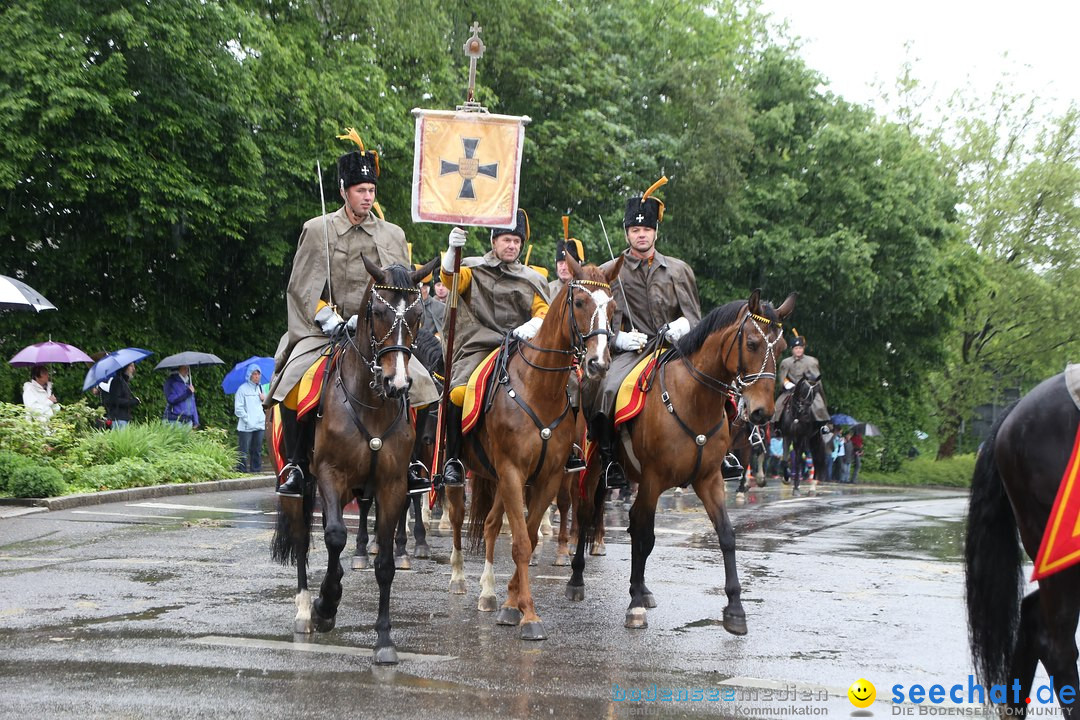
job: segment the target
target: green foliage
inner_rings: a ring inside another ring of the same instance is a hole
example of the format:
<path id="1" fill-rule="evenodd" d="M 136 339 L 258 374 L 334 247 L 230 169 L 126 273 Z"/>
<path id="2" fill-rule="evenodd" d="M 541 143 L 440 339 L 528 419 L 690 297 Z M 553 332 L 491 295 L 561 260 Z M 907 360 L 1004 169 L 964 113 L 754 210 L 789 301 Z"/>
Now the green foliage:
<path id="1" fill-rule="evenodd" d="M 27 467 L 33 465 L 33 461 L 24 456 L 8 450 L 0 450 L 0 493 L 10 494 L 12 491 L 12 484 L 15 478 Z"/>
<path id="2" fill-rule="evenodd" d="M 51 497 L 63 494 L 66 490 L 66 485 L 60 471 L 52 467 L 27 463 L 17 469 L 9 481 L 8 486 L 11 493 L 14 497 L 25 498 L 38 498 Z"/>
<path id="3" fill-rule="evenodd" d="M 941 460 L 923 456 L 903 461 L 894 472 L 867 470 L 865 460 L 858 479 L 858 483 L 889 485 L 914 486 L 927 486 L 965 488 L 970 486 L 975 466 L 975 454 L 964 454 Z"/>
<path id="4" fill-rule="evenodd" d="M 123 457 L 115 462 L 103 465 L 95 465 L 85 469 L 78 475 L 74 485 L 81 489 L 92 491 L 151 486 L 163 483 L 163 477 L 157 466 L 146 460 L 136 457 Z"/>

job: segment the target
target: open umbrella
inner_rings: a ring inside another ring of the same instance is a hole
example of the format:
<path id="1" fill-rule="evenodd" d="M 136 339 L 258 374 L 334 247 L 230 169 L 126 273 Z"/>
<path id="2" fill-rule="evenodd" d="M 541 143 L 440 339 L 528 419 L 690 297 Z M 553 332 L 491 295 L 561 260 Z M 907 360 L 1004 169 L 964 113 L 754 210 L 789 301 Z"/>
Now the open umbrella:
<path id="1" fill-rule="evenodd" d="M 268 382 L 274 372 L 274 358 L 268 357 L 253 356 L 236 364 L 233 369 L 229 371 L 222 382 L 222 387 L 225 393 L 232 394 L 236 392 L 246 380 L 246 369 L 253 363 L 259 366 L 264 382 Z"/>
<path id="2" fill-rule="evenodd" d="M 858 421 L 850 415 L 839 413 L 831 416 L 831 422 L 835 425 L 857 425 Z"/>
<path id="3" fill-rule="evenodd" d="M 38 292 L 24 283 L 11 277 L 0 275 L 0 309 L 23 310 L 38 312 L 57 309 L 54 305 Z"/>
<path id="4" fill-rule="evenodd" d="M 853 431 L 855 434 L 862 435 L 867 437 L 880 436 L 882 435 L 881 431 L 874 425 L 868 422 L 861 422 L 863 423 L 858 423 L 854 426 Z"/>
<path id="5" fill-rule="evenodd" d="M 134 362 L 138 362 L 154 353 L 151 351 L 139 348 L 126 348 L 109 353 L 95 364 L 88 371 L 82 388 L 84 392 L 115 374 L 128 365 Z"/>
<path id="6" fill-rule="evenodd" d="M 163 370 L 179 368 L 183 366 L 194 367 L 217 365 L 225 365 L 224 361 L 214 354 L 191 351 L 185 351 L 166 357 L 155 366 L 154 370 Z"/>
<path id="7" fill-rule="evenodd" d="M 26 367 L 43 364 L 52 363 L 68 364 L 81 362 L 92 363 L 93 359 L 77 347 L 63 343 L 54 342 L 50 341 L 34 344 L 22 349 L 11 358 L 9 364 L 15 367 Z"/>

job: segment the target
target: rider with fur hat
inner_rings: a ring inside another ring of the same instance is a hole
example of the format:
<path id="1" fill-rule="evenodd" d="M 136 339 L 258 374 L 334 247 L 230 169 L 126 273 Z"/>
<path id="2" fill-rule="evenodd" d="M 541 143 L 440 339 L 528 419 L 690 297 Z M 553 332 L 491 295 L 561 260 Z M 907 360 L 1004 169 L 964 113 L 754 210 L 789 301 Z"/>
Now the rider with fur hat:
<path id="1" fill-rule="evenodd" d="M 556 261 L 556 273 L 557 277 L 548 284 L 548 296 L 549 300 L 553 299 L 558 293 L 570 280 L 572 276 L 565 259 L 567 253 L 580 264 L 585 264 L 585 255 L 582 242 L 576 238 L 570 238 L 569 233 L 569 216 L 563 215 L 564 237 L 557 241 L 555 257 Z"/>

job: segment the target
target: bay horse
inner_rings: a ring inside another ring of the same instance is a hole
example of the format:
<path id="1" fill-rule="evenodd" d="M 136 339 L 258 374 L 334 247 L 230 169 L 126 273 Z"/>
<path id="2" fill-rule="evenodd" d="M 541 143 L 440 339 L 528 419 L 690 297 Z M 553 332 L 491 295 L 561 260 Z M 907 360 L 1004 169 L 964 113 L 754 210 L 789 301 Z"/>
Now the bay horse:
<path id="1" fill-rule="evenodd" d="M 654 525 L 657 502 L 662 491 L 692 484 L 717 533 L 724 561 L 728 604 L 723 611 L 723 627 L 732 634 L 745 635 L 747 630 L 735 560 L 735 534 L 724 505 L 725 493 L 722 464 L 730 446 L 730 420 L 725 405 L 733 394 L 737 399 L 739 417 L 758 425 L 772 417 L 777 359 L 786 347 L 781 322 L 794 310 L 795 294 L 790 295 L 778 309 L 760 299 L 760 290 L 754 290 L 747 301 L 733 301 L 713 310 L 685 336 L 659 358 L 640 415 L 622 426 L 616 452 L 630 481 L 638 482 L 638 493 L 629 513 L 632 557 L 629 592 L 631 598 L 623 624 L 629 628 L 647 628 L 647 608 L 656 607 L 656 599 L 645 584 L 645 565 L 655 543 Z M 573 601 L 584 600 L 584 553 L 591 532 L 590 523 L 582 523 L 565 597 Z M 589 468 L 582 504 L 583 520 L 591 509 L 593 520 L 603 513 L 603 494 L 598 464 Z"/>
<path id="2" fill-rule="evenodd" d="M 784 439 L 786 449 L 790 447 L 789 464 L 794 494 L 800 494 L 800 485 L 805 467 L 804 455 L 809 452 L 813 460 L 815 470 L 820 480 L 826 478 L 826 464 L 828 460 L 824 442 L 813 414 L 813 403 L 820 386 L 820 378 L 800 378 L 792 389 L 779 419 L 780 434 Z"/>
<path id="3" fill-rule="evenodd" d="M 994 424 L 978 455 L 972 482 L 965 547 L 966 593 L 970 647 L 976 672 L 984 686 L 1006 684 L 1021 683 L 1020 695 L 1006 709 L 1009 715 L 1024 716 L 1037 664 L 1041 661 L 1053 680 L 1063 717 L 1071 717 L 1078 683 L 1076 632 L 1080 605 L 1080 565 L 1074 565 L 1038 579 L 1038 588 L 1023 598 L 1024 580 L 1021 547 L 1032 560 L 1036 557 L 1080 427 L 1080 411 L 1070 397 L 1063 373 L 1045 380 L 1005 412 Z M 1063 702 L 1060 693 L 1065 686 L 1073 687 L 1072 701 Z M 1071 534 L 1072 524 L 1062 530 Z"/>
<path id="4" fill-rule="evenodd" d="M 478 425 L 463 439 L 463 459 L 473 473 L 470 538 L 475 549 L 483 542 L 486 554 L 477 609 L 495 612 L 497 603 L 494 586 L 494 546 L 505 513 L 511 528 L 512 555 L 516 569 L 508 584 L 507 597 L 496 617 L 497 624 L 519 626 L 522 640 L 544 640 L 546 636 L 541 619 L 536 612 L 529 581 L 529 562 L 537 543 L 539 526 L 565 475 L 565 463 L 576 435 L 567 389 L 569 374 L 576 362 L 590 379 L 606 373 L 610 360 L 610 325 L 614 310 L 609 284 L 621 271 L 621 260 L 605 273 L 593 265 L 582 267 L 569 254 L 566 259 L 572 277 L 553 299 L 546 317 L 532 342 L 519 341 L 517 351 L 505 359 L 489 392 L 494 394 L 490 407 Z M 455 542 L 451 570 L 464 578 L 459 542 L 463 508 L 452 507 L 461 501 L 460 488 L 448 488 Z M 527 522 L 523 508 L 527 501 Z"/>
<path id="5" fill-rule="evenodd" d="M 279 509 L 271 556 L 283 564 L 293 561 L 297 567 L 295 633 L 328 632 L 334 628 L 342 593 L 340 556 L 348 539 L 342 511 L 357 489 L 373 486 L 377 504 L 379 552 L 374 563 L 379 592 L 374 663 L 391 665 L 399 660 L 390 634 L 389 597 L 395 570 L 392 554 L 394 526 L 407 500 L 406 475 L 415 436 L 408 417 L 409 357 L 421 314 L 417 283 L 439 263 L 437 257 L 418 271 L 398 265 L 382 269 L 364 257 L 364 264 L 371 277 L 362 300 L 363 312 L 358 316 L 355 335 L 348 331 L 334 342 L 332 367 L 324 387 L 321 410 L 310 455 L 310 469 L 316 483 L 309 483 L 302 497 L 278 497 Z M 316 485 L 321 501 L 328 566 L 317 597 L 313 602 L 308 588 L 307 569 Z"/>

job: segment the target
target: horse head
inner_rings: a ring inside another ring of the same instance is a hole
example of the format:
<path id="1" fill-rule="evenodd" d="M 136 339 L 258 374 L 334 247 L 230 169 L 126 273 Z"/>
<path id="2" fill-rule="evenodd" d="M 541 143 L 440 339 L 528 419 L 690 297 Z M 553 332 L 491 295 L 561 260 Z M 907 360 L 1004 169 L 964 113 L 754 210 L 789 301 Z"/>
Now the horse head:
<path id="1" fill-rule="evenodd" d="M 623 261 L 621 256 L 606 272 L 593 265 L 582 266 L 568 253 L 565 259 L 572 278 L 557 298 L 565 297 L 571 345 L 577 354 L 579 363 L 587 377 L 596 378 L 605 374 L 610 364 L 610 341 L 612 334 L 611 327 L 615 306 L 611 292 L 611 282 L 618 277 Z"/>
<path id="2" fill-rule="evenodd" d="M 371 361 L 373 373 L 372 387 L 387 397 L 396 398 L 407 394 L 412 382 L 408 370 L 408 364 L 422 316 L 421 298 L 417 284 L 434 270 L 440 260 L 436 257 L 417 271 L 397 264 L 383 269 L 363 256 L 363 262 L 373 280 L 368 288 L 365 306 L 365 324 L 369 339 L 372 356 Z"/>

